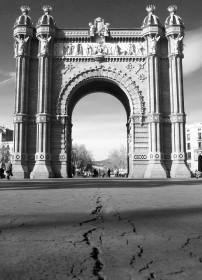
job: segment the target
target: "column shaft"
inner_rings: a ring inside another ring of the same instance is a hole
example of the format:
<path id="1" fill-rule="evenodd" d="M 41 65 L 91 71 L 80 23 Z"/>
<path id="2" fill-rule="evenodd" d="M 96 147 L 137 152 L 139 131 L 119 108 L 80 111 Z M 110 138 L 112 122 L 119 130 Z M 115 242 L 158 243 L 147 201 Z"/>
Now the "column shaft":
<path id="1" fill-rule="evenodd" d="M 28 97 L 28 83 L 29 61 L 29 56 L 23 54 L 21 55 L 17 55 L 16 60 L 16 94 L 15 103 L 14 126 L 14 153 L 13 157 L 14 161 L 14 172 L 16 177 L 24 178 L 28 177 L 27 160 L 27 125 L 28 117 L 27 113 L 28 107 L 27 109 Z"/>

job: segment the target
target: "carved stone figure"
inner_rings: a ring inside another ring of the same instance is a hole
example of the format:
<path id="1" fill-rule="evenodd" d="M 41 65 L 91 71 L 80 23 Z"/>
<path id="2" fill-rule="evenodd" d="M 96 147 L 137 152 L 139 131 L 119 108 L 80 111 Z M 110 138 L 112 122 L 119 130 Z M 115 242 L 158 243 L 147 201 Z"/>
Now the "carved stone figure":
<path id="1" fill-rule="evenodd" d="M 157 42 L 158 42 L 160 38 L 161 37 L 156 35 L 155 37 L 148 37 L 149 47 L 149 53 L 156 53 L 157 49 Z"/>
<path id="2" fill-rule="evenodd" d="M 135 49 L 135 45 L 131 43 L 130 43 L 128 47 L 128 52 L 127 50 L 128 55 L 134 55 L 136 51 Z"/>
<path id="3" fill-rule="evenodd" d="M 90 29 L 90 36 L 94 36 L 95 34 L 95 24 L 94 26 L 92 22 L 89 23 Z"/>
<path id="4" fill-rule="evenodd" d="M 108 50 L 108 46 L 107 45 L 103 45 L 103 53 L 107 55 L 109 51 Z"/>
<path id="5" fill-rule="evenodd" d="M 44 38 L 40 36 L 38 36 L 38 38 L 41 44 L 40 51 L 41 54 L 47 54 L 49 50 L 48 48 L 48 44 L 51 39 L 51 35 L 49 38 Z"/>
<path id="6" fill-rule="evenodd" d="M 29 39 L 29 35 L 27 38 L 24 38 L 26 39 L 20 38 L 20 36 L 16 37 L 15 38 L 17 44 L 15 44 L 15 55 L 23 55 L 25 53 L 26 49 L 26 44 Z M 17 46 L 18 44 L 18 48 Z"/>
<path id="7" fill-rule="evenodd" d="M 174 38 L 170 37 L 171 41 L 171 53 L 173 53 L 177 54 L 181 52 L 181 41 L 183 38 L 184 37 L 179 35 L 181 34 L 178 34 L 177 38 Z"/>
<path id="8" fill-rule="evenodd" d="M 109 28 L 108 28 L 110 24 L 108 23 L 107 22 L 104 26 L 104 36 L 108 36 L 109 34 Z"/>
<path id="9" fill-rule="evenodd" d="M 120 55 L 120 49 L 119 45 L 115 43 L 114 48 L 114 53 L 115 57 L 116 55 Z"/>
<path id="10" fill-rule="evenodd" d="M 63 45 L 63 55 L 68 55 L 68 53 L 69 45 Z"/>
<path id="11" fill-rule="evenodd" d="M 87 44 L 86 49 L 86 55 L 92 55 L 93 54 L 93 50 L 91 45 L 89 44 Z"/>
<path id="12" fill-rule="evenodd" d="M 55 55 L 60 55 L 60 44 L 55 44 L 54 51 Z"/>
<path id="13" fill-rule="evenodd" d="M 102 44 L 98 44 L 98 54 L 103 54 L 103 48 Z"/>
<path id="14" fill-rule="evenodd" d="M 98 45 L 96 43 L 93 47 L 93 52 L 94 56 L 96 54 L 98 54 Z"/>
<path id="15" fill-rule="evenodd" d="M 83 55 L 83 45 L 82 44 L 78 44 L 78 55 Z"/>
<path id="16" fill-rule="evenodd" d="M 69 44 L 68 55 L 73 55 L 75 47 L 72 43 Z"/>
<path id="17" fill-rule="evenodd" d="M 145 50 L 144 46 L 139 42 L 136 46 L 137 50 L 137 54 L 143 55 L 144 54 L 144 50 Z"/>

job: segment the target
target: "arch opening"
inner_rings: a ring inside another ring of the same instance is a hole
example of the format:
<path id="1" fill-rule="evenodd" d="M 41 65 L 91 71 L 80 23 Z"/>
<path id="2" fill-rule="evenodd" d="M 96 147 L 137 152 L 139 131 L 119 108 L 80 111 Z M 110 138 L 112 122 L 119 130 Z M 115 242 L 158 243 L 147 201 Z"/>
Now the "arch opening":
<path id="1" fill-rule="evenodd" d="M 94 166 L 99 172 L 99 175 L 106 171 L 108 167 L 114 170 L 127 171 L 127 156 L 126 152 L 127 146 L 127 132 L 126 121 L 127 119 L 126 112 L 122 103 L 116 98 L 110 94 L 100 92 L 89 94 L 81 99 L 79 101 L 74 108 L 72 115 L 72 148 L 74 156 L 73 159 L 74 166 L 76 159 L 75 152 L 78 148 L 78 145 L 85 145 L 87 151 L 91 152 L 93 160 Z M 119 157 L 124 160 L 115 167 L 115 163 L 119 161 L 114 159 L 113 163 L 109 161 L 109 153 L 111 153 L 115 150 L 121 152 L 121 157 Z M 94 170 L 88 166 L 88 171 Z"/>
<path id="2" fill-rule="evenodd" d="M 113 81 L 110 81 L 103 78 L 94 78 L 83 82 L 76 87 L 70 101 L 67 100 L 67 115 L 71 118 L 74 108 L 79 101 L 81 99 L 87 95 L 92 93 L 101 92 L 109 94 L 113 96 L 119 100 L 123 105 L 125 109 L 126 113 L 128 119 L 131 114 L 131 112 L 130 103 L 128 98 L 124 91 Z"/>
<path id="3" fill-rule="evenodd" d="M 72 131 L 72 135 L 71 136 L 72 140 L 72 144 L 68 153 L 69 155 L 72 154 L 72 145 L 76 143 L 79 144 L 84 144 L 88 148 L 85 141 L 75 141 L 74 134 L 74 116 L 78 111 L 77 106 L 81 112 L 83 109 L 79 104 L 81 103 L 85 105 L 85 100 L 88 99 L 94 100 L 94 109 L 96 106 L 96 110 L 94 110 L 94 114 L 101 112 L 100 113 L 102 114 L 101 127 L 99 132 L 99 128 L 95 126 L 95 123 L 90 122 L 89 126 L 94 125 L 94 129 L 86 129 L 92 133 L 96 133 L 99 135 L 100 132 L 101 139 L 95 136 L 91 136 L 98 140 L 96 140 L 96 146 L 88 136 L 88 140 L 90 140 L 90 145 L 94 150 L 98 157 L 104 150 L 104 144 L 107 152 L 102 160 L 107 159 L 109 150 L 118 149 L 121 145 L 125 146 L 126 150 L 126 161 L 128 164 L 127 153 L 128 150 L 127 145 L 127 125 L 131 112 L 129 101 L 125 93 L 116 83 L 105 80 L 107 79 L 94 78 L 94 79 L 86 81 L 78 86 L 74 91 L 74 93 L 71 97 L 71 100 L 67 100 L 67 111 L 71 121 Z M 116 120 L 112 117 L 114 112 L 118 113 L 118 115 L 121 115 L 121 120 L 120 117 Z M 87 109 L 87 115 L 92 117 L 91 111 L 92 113 L 92 107 Z M 84 126 L 87 126 L 86 120 L 87 119 L 84 115 Z M 113 110 L 114 103 L 118 110 Z M 106 107 L 102 102 L 108 102 Z M 128 165 L 126 168 L 126 172 L 128 172 Z M 114 138 L 117 134 L 118 139 Z M 82 133 L 83 129 L 78 133 Z M 104 133 L 107 135 L 104 138 Z M 110 134 L 113 139 L 110 139 Z M 101 158 L 96 159 L 101 161 Z M 104 115 L 108 112 L 107 116 Z M 103 138 L 104 142 L 102 143 Z M 67 164 L 70 165 L 70 162 Z"/>

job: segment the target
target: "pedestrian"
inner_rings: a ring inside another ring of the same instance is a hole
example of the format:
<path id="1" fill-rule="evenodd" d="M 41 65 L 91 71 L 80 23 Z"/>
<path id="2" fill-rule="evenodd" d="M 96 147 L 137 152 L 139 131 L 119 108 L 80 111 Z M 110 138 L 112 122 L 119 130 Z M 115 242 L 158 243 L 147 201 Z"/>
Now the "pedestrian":
<path id="1" fill-rule="evenodd" d="M 2 160 L 0 164 L 0 176 L 1 180 L 3 178 L 5 178 L 4 172 L 5 168 L 5 164 L 3 160 Z"/>
<path id="2" fill-rule="evenodd" d="M 108 177 L 110 177 L 110 174 L 111 172 L 109 167 L 107 171 Z"/>
<path id="3" fill-rule="evenodd" d="M 12 171 L 12 166 L 11 161 L 8 161 L 7 163 L 6 161 L 5 168 L 7 180 L 9 180 L 11 175 L 12 176 L 13 176 Z"/>

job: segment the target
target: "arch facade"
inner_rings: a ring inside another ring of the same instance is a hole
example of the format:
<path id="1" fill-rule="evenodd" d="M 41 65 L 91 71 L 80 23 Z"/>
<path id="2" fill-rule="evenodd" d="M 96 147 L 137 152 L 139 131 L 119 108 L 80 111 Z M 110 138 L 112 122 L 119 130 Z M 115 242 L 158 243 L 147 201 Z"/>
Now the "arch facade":
<path id="1" fill-rule="evenodd" d="M 17 69 L 16 94 L 14 125 L 15 129 L 13 162 L 16 176 L 34 178 L 71 177 L 71 146 L 72 112 L 78 101 L 86 95 L 95 92 L 105 92 L 113 95 L 122 103 L 126 111 L 127 119 L 127 134 L 129 177 L 134 178 L 144 178 L 189 177 L 189 172 L 186 166 L 185 145 L 185 117 L 183 95 L 182 62 L 182 41 L 184 29 L 180 20 L 177 28 L 172 26 L 167 18 L 165 32 L 154 13 L 154 6 L 147 6 L 148 15 L 144 20 L 141 29 L 110 29 L 108 24 L 101 18 L 94 19 L 94 23 L 90 23 L 88 29 L 57 29 L 54 20 L 50 14 L 51 8 L 44 5 L 44 14 L 34 28 L 28 15 L 28 7 L 22 6 L 22 15 L 18 18 L 14 27 L 15 53 Z"/>

